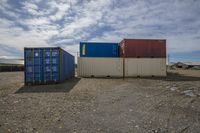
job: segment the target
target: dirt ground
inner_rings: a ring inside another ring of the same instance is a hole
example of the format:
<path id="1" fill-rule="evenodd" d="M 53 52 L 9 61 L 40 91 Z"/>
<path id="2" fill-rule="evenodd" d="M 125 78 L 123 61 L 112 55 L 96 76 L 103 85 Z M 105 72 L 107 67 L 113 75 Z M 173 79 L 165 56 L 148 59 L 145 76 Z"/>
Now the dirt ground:
<path id="1" fill-rule="evenodd" d="M 46 85 L 27 87 L 23 86 L 23 72 L 14 72 L 0 73 L 0 133 L 11 132 L 29 132 L 48 133 L 61 132 L 65 133 L 72 132 L 90 133 L 99 132 L 119 133 L 123 132 L 140 133 L 148 132 L 153 133 L 200 133 L 200 71 L 194 71 L 190 72 L 182 71 L 171 71 L 167 78 L 141 78 L 115 79 L 109 78 L 105 79 L 101 78 L 76 78 L 65 82 L 61 84 L 51 85 Z"/>

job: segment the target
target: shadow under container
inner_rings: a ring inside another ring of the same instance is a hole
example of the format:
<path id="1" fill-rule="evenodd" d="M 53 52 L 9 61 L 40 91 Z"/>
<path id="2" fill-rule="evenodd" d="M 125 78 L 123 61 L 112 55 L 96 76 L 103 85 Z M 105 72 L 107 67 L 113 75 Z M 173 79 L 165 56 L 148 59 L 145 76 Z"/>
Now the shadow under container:
<path id="1" fill-rule="evenodd" d="M 44 48 L 24 48 L 24 62 L 25 68 L 24 72 L 25 80 L 25 85 L 45 84 L 56 83 L 62 82 L 67 79 L 73 78 L 75 74 L 75 68 L 74 64 L 75 64 L 74 56 L 73 56 L 59 47 L 46 47 Z"/>

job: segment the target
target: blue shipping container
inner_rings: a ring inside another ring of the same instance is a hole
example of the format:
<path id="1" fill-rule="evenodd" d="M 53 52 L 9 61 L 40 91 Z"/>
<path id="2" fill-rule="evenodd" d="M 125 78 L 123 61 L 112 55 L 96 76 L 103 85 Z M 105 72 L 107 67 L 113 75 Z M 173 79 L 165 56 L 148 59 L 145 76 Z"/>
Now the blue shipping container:
<path id="1" fill-rule="evenodd" d="M 105 43 L 89 42 L 80 42 L 80 57 L 119 57 L 118 43 Z"/>
<path id="2" fill-rule="evenodd" d="M 67 79 L 74 77 L 75 72 L 74 63 L 75 63 L 74 56 L 63 50 L 59 47 L 50 47 L 46 48 L 24 48 L 24 54 L 25 76 L 25 84 L 45 84 L 52 83 L 61 82 Z"/>

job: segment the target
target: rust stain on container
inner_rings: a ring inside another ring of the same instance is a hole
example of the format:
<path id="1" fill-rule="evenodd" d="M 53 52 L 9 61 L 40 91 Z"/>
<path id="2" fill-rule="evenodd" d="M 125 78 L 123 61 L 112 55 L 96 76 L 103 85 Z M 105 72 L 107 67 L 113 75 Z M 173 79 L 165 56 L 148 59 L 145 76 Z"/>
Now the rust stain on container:
<path id="1" fill-rule="evenodd" d="M 124 57 L 129 58 L 129 57 L 138 58 L 166 58 L 166 40 L 162 40 L 144 39 L 123 39 L 120 43 L 120 57 Z"/>

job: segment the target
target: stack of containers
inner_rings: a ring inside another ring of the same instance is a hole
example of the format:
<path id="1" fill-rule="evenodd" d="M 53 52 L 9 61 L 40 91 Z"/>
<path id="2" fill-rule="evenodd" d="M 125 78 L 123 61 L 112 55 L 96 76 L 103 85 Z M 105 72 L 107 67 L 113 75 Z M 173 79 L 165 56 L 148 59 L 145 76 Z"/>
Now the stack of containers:
<path id="1" fill-rule="evenodd" d="M 80 42 L 80 57 L 78 57 L 78 76 L 83 77 L 122 77 L 123 75 L 123 59 L 121 58 L 119 58 L 119 52 L 118 43 L 109 43 L 85 42 Z"/>
<path id="2" fill-rule="evenodd" d="M 123 39 L 120 43 L 119 45 L 120 49 L 120 57 L 124 58 L 123 59 L 123 76 L 125 77 L 129 77 L 148 76 L 166 76 L 166 40 L 159 40 L 141 39 Z"/>
<path id="3" fill-rule="evenodd" d="M 44 48 L 24 48 L 24 58 L 25 64 L 24 62 L 25 68 L 25 84 L 27 85 L 32 84 L 30 85 L 37 84 L 44 84 L 61 82 L 67 79 L 74 77 L 74 65 L 75 61 L 74 60 L 74 56 L 63 50 L 59 47 L 46 47 Z"/>

